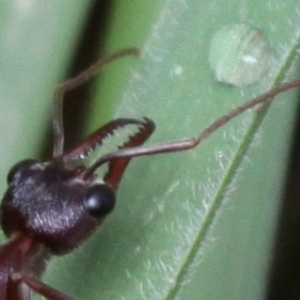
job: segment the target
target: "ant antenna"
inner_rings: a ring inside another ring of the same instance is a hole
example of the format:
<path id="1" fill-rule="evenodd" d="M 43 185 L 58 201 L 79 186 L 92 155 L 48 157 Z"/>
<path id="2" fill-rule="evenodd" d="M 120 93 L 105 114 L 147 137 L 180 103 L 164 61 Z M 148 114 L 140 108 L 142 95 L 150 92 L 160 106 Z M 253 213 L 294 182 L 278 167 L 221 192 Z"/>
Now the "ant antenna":
<path id="1" fill-rule="evenodd" d="M 259 104 L 270 102 L 274 99 L 275 96 L 292 88 L 299 87 L 300 85 L 300 79 L 290 81 L 274 87 L 267 92 L 256 97 L 233 109 L 226 114 L 217 119 L 202 131 L 198 137 L 194 137 L 156 145 L 148 146 L 141 146 L 121 149 L 117 151 L 107 154 L 101 157 L 84 172 L 84 176 L 88 176 L 94 172 L 100 166 L 115 159 L 121 158 L 142 156 L 162 153 L 183 151 L 195 148 L 203 141 L 213 134 L 218 129 L 226 124 L 231 120 L 236 117 Z"/>
<path id="2" fill-rule="evenodd" d="M 113 53 L 104 58 L 97 61 L 86 70 L 81 73 L 75 77 L 70 79 L 59 85 L 55 91 L 54 96 L 53 128 L 54 138 L 53 158 L 57 157 L 63 154 L 64 142 L 64 136 L 63 113 L 63 102 L 64 94 L 68 91 L 72 90 L 88 81 L 97 74 L 100 69 L 107 64 L 119 58 L 130 55 L 137 56 L 139 55 L 139 50 L 135 47 L 130 47 Z"/>

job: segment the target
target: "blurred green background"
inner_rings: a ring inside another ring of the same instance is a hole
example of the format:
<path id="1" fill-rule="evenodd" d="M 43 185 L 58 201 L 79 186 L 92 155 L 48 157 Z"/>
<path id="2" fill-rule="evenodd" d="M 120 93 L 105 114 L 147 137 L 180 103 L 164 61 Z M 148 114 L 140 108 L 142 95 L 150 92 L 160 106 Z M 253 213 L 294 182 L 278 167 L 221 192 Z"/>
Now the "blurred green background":
<path id="1" fill-rule="evenodd" d="M 5 178 L 7 171 L 15 162 L 28 157 L 50 160 L 52 139 L 50 127 L 53 89 L 64 79 L 75 74 L 106 53 L 130 46 L 141 47 L 141 58 L 128 58 L 112 63 L 101 72 L 92 86 L 72 92 L 66 100 L 66 114 L 67 148 L 84 137 L 89 132 L 111 119 L 119 116 L 139 118 L 147 116 L 155 120 L 158 129 L 149 143 L 168 141 L 197 135 L 205 126 L 230 109 L 277 84 L 297 75 L 297 54 L 300 24 L 299 13 L 300 5 L 291 0 L 283 1 L 201 1 L 197 0 L 119 1 L 56 0 L 50 1 L 0 1 L 0 48 L 1 162 L 0 166 L 1 190 L 5 191 Z M 134 159 L 126 173 L 118 193 L 118 204 L 116 210 L 88 242 L 69 256 L 52 259 L 45 276 L 45 282 L 79 299 L 185 299 L 190 300 L 237 299 L 297 299 L 297 276 L 293 277 L 294 286 L 285 283 L 290 296 L 268 293 L 271 275 L 276 230 L 279 222 L 280 203 L 290 149 L 297 103 L 297 91 L 291 91 L 277 98 L 267 114 L 247 113 L 220 130 L 195 151 Z M 209 51 L 212 38 L 222 27 L 243 23 L 252 28 L 258 28 L 265 34 L 272 50 L 272 59 L 268 73 L 252 85 L 239 88 L 217 82 L 209 64 Z"/>

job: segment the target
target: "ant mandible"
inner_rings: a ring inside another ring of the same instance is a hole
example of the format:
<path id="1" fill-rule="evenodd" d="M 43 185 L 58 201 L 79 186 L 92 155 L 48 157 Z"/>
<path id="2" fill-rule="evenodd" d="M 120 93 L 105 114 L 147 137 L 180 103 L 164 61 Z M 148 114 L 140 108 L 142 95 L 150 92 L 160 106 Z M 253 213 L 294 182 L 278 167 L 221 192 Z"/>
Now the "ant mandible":
<path id="1" fill-rule="evenodd" d="M 11 168 L 7 176 L 8 189 L 4 195 L 0 208 L 1 218 L 1 226 L 9 241 L 0 247 L 0 300 L 28 300 L 32 298 L 32 293 L 36 292 L 50 300 L 71 300 L 72 298 L 42 282 L 40 278 L 45 270 L 48 261 L 52 255 L 63 255 L 72 251 L 93 233 L 115 206 L 117 189 L 123 174 L 131 158 L 140 156 L 171 152 L 185 151 L 196 147 L 218 129 L 237 116 L 259 104 L 271 101 L 274 96 L 291 88 L 300 86 L 300 80 L 291 81 L 280 85 L 234 109 L 217 119 L 202 131 L 198 137 L 181 140 L 150 146 L 141 146 L 151 135 L 155 128 L 154 122 L 149 119 L 139 120 L 123 118 L 114 120 L 98 129 L 76 147 L 64 153 L 64 134 L 62 110 L 62 105 L 64 93 L 77 87 L 96 75 L 101 67 L 118 58 L 139 53 L 138 48 L 128 48 L 112 54 L 105 58 L 100 60 L 76 77 L 66 81 L 57 88 L 54 99 L 54 112 L 53 119 L 54 141 L 53 158 L 47 162 L 41 162 L 31 159 L 23 160 Z M 114 131 L 128 125 L 135 125 L 140 129 L 133 135 L 128 137 L 128 141 L 119 147 L 117 151 L 106 154 L 99 158 L 89 167 L 75 165 L 79 160 L 88 155 L 89 151 L 101 145 L 108 136 L 112 135 Z M 95 170 L 104 164 L 108 164 L 108 170 L 103 179 L 96 178 Z"/>

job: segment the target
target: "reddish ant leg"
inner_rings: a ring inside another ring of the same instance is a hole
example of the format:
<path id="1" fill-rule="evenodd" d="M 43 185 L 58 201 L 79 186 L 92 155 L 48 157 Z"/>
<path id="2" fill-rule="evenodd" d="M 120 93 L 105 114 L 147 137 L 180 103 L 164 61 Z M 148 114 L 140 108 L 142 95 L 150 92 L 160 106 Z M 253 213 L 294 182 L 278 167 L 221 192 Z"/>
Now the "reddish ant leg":
<path id="1" fill-rule="evenodd" d="M 117 59 L 122 57 L 131 55 L 138 56 L 140 51 L 135 47 L 131 47 L 113 53 L 104 58 L 99 60 L 88 68 L 87 70 L 81 73 L 77 76 L 66 81 L 57 87 L 54 96 L 54 106 L 53 121 L 54 139 L 53 158 L 57 157 L 63 154 L 64 140 L 63 115 L 62 108 L 63 99 L 65 92 L 72 90 L 88 81 L 93 77 L 97 75 L 100 69 L 104 66 Z"/>
<path id="2" fill-rule="evenodd" d="M 75 300 L 75 299 L 47 285 L 41 281 L 33 277 L 26 275 L 20 275 L 20 280 L 22 281 L 32 289 L 32 290 L 48 299 L 49 300 Z"/>

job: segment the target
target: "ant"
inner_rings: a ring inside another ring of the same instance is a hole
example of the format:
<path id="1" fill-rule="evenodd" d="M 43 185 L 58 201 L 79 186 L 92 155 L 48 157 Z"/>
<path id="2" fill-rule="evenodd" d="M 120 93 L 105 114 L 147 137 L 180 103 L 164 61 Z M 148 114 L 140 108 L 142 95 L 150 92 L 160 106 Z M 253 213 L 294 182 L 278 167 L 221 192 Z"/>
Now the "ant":
<path id="1" fill-rule="evenodd" d="M 153 121 L 147 118 L 141 120 L 122 118 L 111 121 L 97 130 L 73 149 L 64 152 L 64 131 L 62 111 L 62 103 L 65 92 L 72 90 L 89 80 L 105 65 L 118 58 L 131 55 L 137 56 L 139 52 L 137 48 L 132 47 L 119 51 L 99 60 L 85 71 L 61 84 L 55 92 L 53 121 L 54 139 L 53 157 L 47 162 L 41 162 L 31 159 L 23 160 L 12 167 L 8 173 L 7 178 L 8 188 L 3 197 L 0 208 L 1 226 L 9 241 L 0 247 L 0 299 L 5 300 L 30 300 L 34 291 L 50 300 L 72 300 L 73 298 L 49 286 L 41 281 L 41 277 L 46 268 L 47 262 L 52 255 L 64 255 L 74 250 L 98 228 L 115 206 L 116 202 L 116 192 L 125 170 L 132 157 L 171 152 L 185 151 L 196 147 L 218 129 L 243 112 L 258 105 L 272 100 L 276 95 L 294 87 L 300 86 L 300 80 L 290 81 L 277 86 L 221 116 L 202 131 L 198 137 L 185 139 L 151 146 L 142 146 L 155 130 L 155 125 Z M 116 150 L 100 157 L 91 165 L 87 167 L 77 164 L 80 160 L 88 155 L 90 151 L 101 145 L 108 136 L 112 135 L 114 131 L 128 125 L 136 125 L 138 129 L 137 133 L 129 136 L 127 141 Z M 104 164 L 108 164 L 108 170 L 103 179 L 99 179 L 95 173 L 98 168 Z"/>

